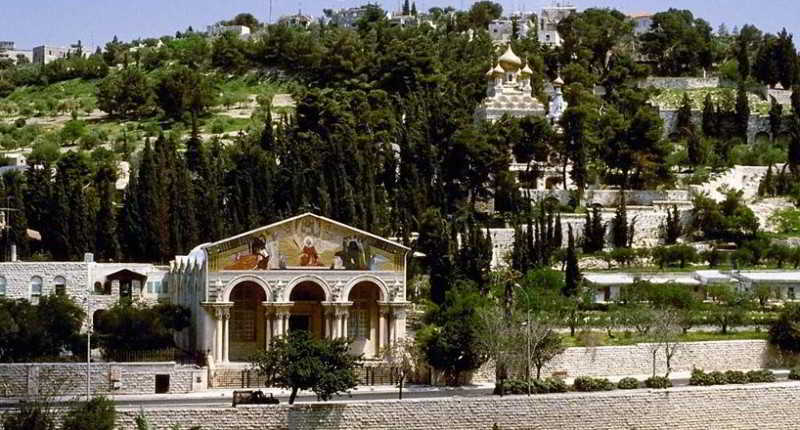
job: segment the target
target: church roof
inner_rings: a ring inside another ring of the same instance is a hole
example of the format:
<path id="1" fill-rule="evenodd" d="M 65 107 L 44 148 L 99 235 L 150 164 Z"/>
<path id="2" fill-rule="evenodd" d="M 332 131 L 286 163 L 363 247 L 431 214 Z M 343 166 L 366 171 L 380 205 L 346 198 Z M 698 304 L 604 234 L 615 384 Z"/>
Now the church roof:
<path id="1" fill-rule="evenodd" d="M 499 64 L 506 70 L 515 70 L 520 68 L 522 64 L 522 60 L 514 53 L 509 44 L 505 52 L 498 60 Z"/>
<path id="2" fill-rule="evenodd" d="M 308 212 L 275 223 L 264 226 L 233 236 L 225 238 L 219 241 L 202 245 L 202 247 L 207 249 L 226 242 L 241 238 L 244 238 L 260 232 L 264 231 L 305 218 L 314 218 L 321 221 L 335 225 L 339 227 L 371 238 L 388 245 L 408 251 L 412 249 L 401 244 L 363 230 L 358 229 L 340 222 Z"/>
<path id="3" fill-rule="evenodd" d="M 521 74 L 528 75 L 532 75 L 533 73 L 532 68 L 531 70 L 528 64 L 526 64 L 524 68 L 521 70 Z"/>

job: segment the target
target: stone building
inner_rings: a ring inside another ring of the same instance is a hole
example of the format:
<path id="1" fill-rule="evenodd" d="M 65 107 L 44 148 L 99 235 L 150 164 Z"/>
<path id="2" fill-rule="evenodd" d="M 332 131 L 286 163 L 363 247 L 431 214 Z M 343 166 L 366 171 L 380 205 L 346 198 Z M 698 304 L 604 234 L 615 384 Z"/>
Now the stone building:
<path id="1" fill-rule="evenodd" d="M 411 249 L 397 243 L 313 214 L 308 213 L 219 241 L 198 246 L 186 256 L 178 256 L 167 266 L 148 264 L 93 262 L 89 253 L 84 262 L 16 262 L 0 263 L 0 297 L 38 301 L 39 297 L 53 293 L 70 295 L 95 318 L 121 299 L 154 303 L 165 300 L 191 309 L 191 327 L 178 336 L 177 342 L 182 348 L 205 354 L 211 364 L 221 368 L 232 362 L 246 362 L 253 353 L 268 346 L 272 338 L 296 330 L 307 330 L 315 337 L 337 338 L 347 337 L 353 340 L 352 351 L 369 359 L 377 359 L 382 348 L 405 335 L 406 315 L 406 263 Z"/>
<path id="2" fill-rule="evenodd" d="M 555 4 L 555 5 L 542 8 L 539 18 L 538 39 L 541 44 L 551 46 L 561 46 L 562 40 L 557 28 L 558 24 L 564 19 L 577 12 L 575 6 L 568 4 Z"/>
<path id="3" fill-rule="evenodd" d="M 496 122 L 505 115 L 516 118 L 535 116 L 548 118 L 552 124 L 556 124 L 567 107 L 561 89 L 563 82 L 560 77 L 550 84 L 550 101 L 547 113 L 544 104 L 534 97 L 531 82 L 533 72 L 527 63 L 523 66 L 522 60 L 513 51 L 509 43 L 506 50 L 498 59 L 497 63 L 486 72 L 487 86 L 486 97 L 476 109 L 474 116 L 477 121 L 487 121 Z M 563 183 L 562 163 L 554 157 L 550 159 L 534 161 L 531 165 L 513 160 L 509 170 L 517 173 L 519 179 L 523 179 L 532 188 L 538 189 L 553 188 Z M 521 177 L 529 173 L 533 166 L 538 173 L 536 178 Z"/>

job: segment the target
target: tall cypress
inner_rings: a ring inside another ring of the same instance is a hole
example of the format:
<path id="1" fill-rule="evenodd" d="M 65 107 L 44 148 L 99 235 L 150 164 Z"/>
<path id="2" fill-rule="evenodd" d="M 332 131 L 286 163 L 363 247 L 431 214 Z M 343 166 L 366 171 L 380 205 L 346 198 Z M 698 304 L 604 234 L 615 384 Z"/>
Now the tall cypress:
<path id="1" fill-rule="evenodd" d="M 740 82 L 737 87 L 736 105 L 735 109 L 736 123 L 736 127 L 737 133 L 742 139 L 747 140 L 748 125 L 751 112 L 746 88 L 743 82 Z"/>
<path id="2" fill-rule="evenodd" d="M 571 225 L 568 225 L 568 242 L 566 254 L 565 283 L 561 293 L 566 297 L 573 297 L 578 293 L 579 287 L 582 277 L 578 263 L 573 233 Z"/>
<path id="3" fill-rule="evenodd" d="M 119 242 L 117 238 L 117 225 L 113 199 L 114 195 L 116 176 L 115 168 L 111 165 L 102 165 L 98 167 L 95 177 L 95 186 L 97 190 L 98 204 L 97 220 L 95 234 L 95 250 L 96 256 L 99 261 L 118 261 L 120 257 L 120 249 Z"/>

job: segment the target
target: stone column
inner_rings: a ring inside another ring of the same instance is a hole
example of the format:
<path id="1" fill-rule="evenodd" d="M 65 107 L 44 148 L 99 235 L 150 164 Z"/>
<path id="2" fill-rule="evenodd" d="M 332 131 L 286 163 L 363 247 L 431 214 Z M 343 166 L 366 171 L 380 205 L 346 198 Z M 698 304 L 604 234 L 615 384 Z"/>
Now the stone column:
<path id="1" fill-rule="evenodd" d="M 215 308 L 214 313 L 216 324 L 214 340 L 214 359 L 216 363 L 222 363 L 223 332 L 223 323 L 222 308 Z"/>
<path id="2" fill-rule="evenodd" d="M 324 332 L 323 334 L 325 338 L 330 339 L 334 339 L 335 311 L 336 311 L 334 305 L 330 303 L 323 303 L 323 316 Z"/>
<path id="3" fill-rule="evenodd" d="M 379 349 L 388 347 L 390 344 L 390 331 L 391 309 L 388 305 L 384 304 L 380 304 L 379 310 L 380 314 L 379 323 L 379 331 L 378 335 L 379 343 Z"/>
<path id="4" fill-rule="evenodd" d="M 394 319 L 394 324 L 392 332 L 393 337 L 392 341 L 395 342 L 404 338 L 406 332 L 405 328 L 407 311 L 405 305 L 395 307 L 393 311 Z"/>
<path id="5" fill-rule="evenodd" d="M 228 364 L 229 360 L 230 338 L 230 322 L 230 307 L 224 307 L 223 310 L 223 335 L 224 339 L 223 346 L 223 362 Z"/>
<path id="6" fill-rule="evenodd" d="M 265 310 L 264 337 L 265 335 L 265 350 L 268 350 L 271 342 L 272 337 L 272 333 L 273 317 L 274 312 L 271 308 L 267 307 Z"/>

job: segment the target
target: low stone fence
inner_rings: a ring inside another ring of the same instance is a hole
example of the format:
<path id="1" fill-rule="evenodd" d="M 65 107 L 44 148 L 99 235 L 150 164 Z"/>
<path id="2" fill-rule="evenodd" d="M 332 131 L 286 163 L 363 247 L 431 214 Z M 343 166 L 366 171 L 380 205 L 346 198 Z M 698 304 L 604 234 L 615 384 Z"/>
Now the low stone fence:
<path id="1" fill-rule="evenodd" d="M 555 373 L 567 377 L 590 376 L 597 377 L 647 375 L 652 373 L 652 361 L 651 344 L 644 343 L 629 346 L 585 347 L 576 347 L 568 348 L 544 367 L 542 371 L 542 376 L 550 376 Z M 687 342 L 680 345 L 671 362 L 672 372 L 691 371 L 694 367 L 708 371 L 749 370 L 776 367 L 779 360 L 773 354 L 767 341 L 761 340 Z M 493 382 L 495 378 L 494 363 L 488 363 L 473 375 L 473 382 Z M 656 371 L 663 375 L 666 371 L 663 351 L 656 358 Z"/>
<path id="2" fill-rule="evenodd" d="M 150 394 L 156 392 L 156 383 L 157 377 L 167 393 L 184 393 L 207 390 L 207 369 L 194 366 L 180 366 L 173 362 L 150 362 L 146 363 L 91 363 L 90 378 L 92 392 L 96 394 Z M 0 397 L 19 397 L 31 395 L 64 396 L 85 394 L 87 381 L 87 367 L 85 363 L 37 363 L 33 364 L 0 364 Z"/>
<path id="3" fill-rule="evenodd" d="M 701 77 L 649 77 L 639 82 L 638 86 L 641 88 L 647 88 L 651 87 L 661 89 L 674 89 L 685 90 L 711 88 L 718 88 L 721 84 L 721 80 L 717 77 L 709 77 L 705 78 Z"/>
<path id="4" fill-rule="evenodd" d="M 525 396 L 369 401 L 352 403 L 325 403 L 267 406 L 241 406 L 237 408 L 162 408 L 147 410 L 146 414 L 153 429 L 168 429 L 175 425 L 184 429 L 198 426 L 203 429 L 232 430 L 304 430 L 308 429 L 331 430 L 359 429 L 382 430 L 491 430 L 495 424 L 501 430 L 520 429 L 662 429 L 666 427 L 684 429 L 774 429 L 797 428 L 797 405 L 800 400 L 800 384 L 795 382 L 705 387 L 681 387 L 664 390 L 615 391 L 599 393 L 573 393 Z M 134 419 L 139 413 L 138 409 L 118 411 L 118 425 L 121 430 L 136 429 Z"/>

